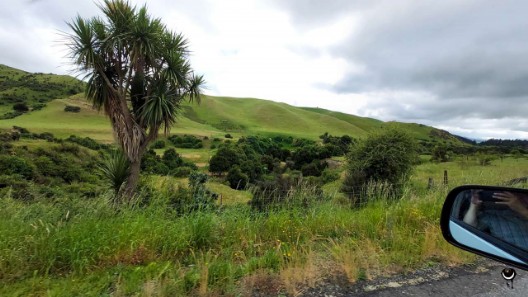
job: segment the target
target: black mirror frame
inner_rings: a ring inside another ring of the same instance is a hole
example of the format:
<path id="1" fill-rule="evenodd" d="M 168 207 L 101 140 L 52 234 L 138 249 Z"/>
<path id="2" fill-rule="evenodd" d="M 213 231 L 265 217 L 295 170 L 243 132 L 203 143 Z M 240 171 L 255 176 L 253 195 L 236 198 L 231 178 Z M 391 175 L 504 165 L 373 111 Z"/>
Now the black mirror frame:
<path id="1" fill-rule="evenodd" d="M 526 265 L 521 264 L 508 259 L 503 258 L 460 244 L 454 239 L 450 231 L 449 226 L 451 219 L 451 213 L 452 207 L 459 193 L 463 191 L 470 190 L 478 188 L 478 189 L 494 191 L 509 191 L 522 192 L 528 194 L 528 190 L 524 189 L 504 187 L 473 185 L 464 185 L 452 189 L 447 196 L 443 206 L 440 221 L 440 225 L 444 239 L 451 244 L 459 248 L 481 256 L 486 257 L 523 270 L 528 270 L 528 264 Z M 519 249 L 509 245 L 507 246 L 505 251 L 510 251 L 518 256 Z M 482 233 L 482 237 L 493 244 L 498 245 L 495 239 L 490 236 L 486 236 L 486 234 Z M 520 258 L 528 263 L 528 257 L 520 257 Z M 504 249 L 507 244 L 501 243 L 500 248 Z M 526 251 L 521 253 L 526 254 Z"/>

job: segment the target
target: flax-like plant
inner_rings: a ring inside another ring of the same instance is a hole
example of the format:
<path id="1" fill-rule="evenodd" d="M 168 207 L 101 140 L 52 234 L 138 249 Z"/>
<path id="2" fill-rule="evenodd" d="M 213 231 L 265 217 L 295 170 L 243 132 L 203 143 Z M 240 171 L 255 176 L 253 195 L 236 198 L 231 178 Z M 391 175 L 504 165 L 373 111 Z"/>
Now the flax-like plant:
<path id="1" fill-rule="evenodd" d="M 176 121 L 176 116 L 183 100 L 200 101 L 201 88 L 204 83 L 203 76 L 195 75 L 188 60 L 189 52 L 186 39 L 180 34 L 172 32 L 157 18 L 153 18 L 148 14 L 145 6 L 138 8 L 123 0 L 105 0 L 99 6 L 104 16 L 87 19 L 78 16 L 68 24 L 73 33 L 67 33 L 66 38 L 72 60 L 80 72 L 86 75 L 87 84 L 86 95 L 96 108 L 103 110 L 110 119 L 116 139 L 130 164 L 130 174 L 126 181 L 124 195 L 128 198 L 132 197 L 139 178 L 141 159 L 149 144 L 157 138 L 160 128 L 167 134 Z"/>
<path id="2" fill-rule="evenodd" d="M 130 163 L 125 155 L 119 150 L 111 152 L 111 154 L 105 158 L 103 162 L 99 168 L 102 174 L 109 186 L 114 192 L 114 199 L 118 198 L 121 190 L 123 186 L 129 177 L 130 173 Z"/>

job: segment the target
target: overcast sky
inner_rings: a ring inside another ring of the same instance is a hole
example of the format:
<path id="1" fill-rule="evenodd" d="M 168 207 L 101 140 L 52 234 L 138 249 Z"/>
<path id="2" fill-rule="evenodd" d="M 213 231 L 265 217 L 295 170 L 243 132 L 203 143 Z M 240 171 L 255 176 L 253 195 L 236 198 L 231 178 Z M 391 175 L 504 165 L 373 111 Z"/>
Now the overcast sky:
<path id="1" fill-rule="evenodd" d="M 174 0 L 151 0 L 146 4 L 151 14 L 162 19 L 169 28 L 182 33 L 188 38 L 192 52 L 191 61 L 196 71 L 205 75 L 209 95 L 261 98 L 284 102 L 297 106 L 312 106 L 390 121 L 414 122 L 429 125 L 471 138 L 528 138 L 528 1 L 402 0 L 370 1 L 336 0 Z M 0 63 L 32 72 L 68 73 L 70 69 L 59 33 L 68 29 L 65 23 L 78 14 L 87 18 L 100 14 L 94 1 L 48 0 L 3 0 L 0 4 Z M 140 6 L 147 1 L 133 1 Z"/>

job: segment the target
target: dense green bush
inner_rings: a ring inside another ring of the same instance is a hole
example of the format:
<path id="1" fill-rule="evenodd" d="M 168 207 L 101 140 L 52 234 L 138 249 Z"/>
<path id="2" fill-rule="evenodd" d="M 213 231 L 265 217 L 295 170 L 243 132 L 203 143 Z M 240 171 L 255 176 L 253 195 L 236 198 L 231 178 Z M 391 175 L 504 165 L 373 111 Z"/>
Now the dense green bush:
<path id="1" fill-rule="evenodd" d="M 17 111 L 12 111 L 14 112 L 8 112 L 0 116 L 0 120 L 12 119 L 17 117 L 25 113 Z"/>
<path id="2" fill-rule="evenodd" d="M 216 204 L 215 201 L 218 195 L 207 189 L 205 185 L 208 179 L 207 175 L 194 170 L 189 176 L 189 188 L 185 188 L 180 186 L 176 187 L 171 183 L 167 192 L 169 196 L 169 204 L 179 213 L 186 213 L 198 210 L 211 210 L 216 208 Z"/>
<path id="3" fill-rule="evenodd" d="M 183 160 L 180 155 L 176 152 L 174 148 L 166 149 L 162 157 L 163 163 L 171 170 L 175 169 L 182 165 L 183 165 Z"/>
<path id="4" fill-rule="evenodd" d="M 184 177 L 185 173 L 190 173 L 189 170 L 197 170 L 197 166 L 193 163 L 188 161 L 183 160 L 180 155 L 176 152 L 174 148 L 170 148 L 165 151 L 162 157 L 158 156 L 153 149 L 148 150 L 143 157 L 141 163 L 141 170 L 146 173 L 164 175 L 171 175 L 180 177 Z"/>
<path id="5" fill-rule="evenodd" d="M 301 169 L 302 174 L 305 176 L 314 176 L 319 177 L 327 166 L 328 166 L 326 162 L 323 162 L 318 160 L 314 160 L 314 161 L 308 164 L 303 165 Z"/>
<path id="6" fill-rule="evenodd" d="M 46 140 L 50 142 L 52 142 L 56 141 L 56 139 L 52 133 L 46 132 L 42 132 L 44 133 L 31 133 L 31 138 L 36 139 L 41 139 Z M 27 138 L 27 133 L 26 136 Z"/>
<path id="7" fill-rule="evenodd" d="M 29 130 L 28 130 L 25 128 L 18 126 L 13 126 L 13 129 L 17 131 L 22 134 L 28 134 L 30 133 Z"/>
<path id="8" fill-rule="evenodd" d="M 83 137 L 85 138 L 78 137 L 74 135 L 71 135 L 65 140 L 77 144 L 93 150 L 102 150 L 100 149 L 108 150 L 112 147 L 111 146 L 107 144 L 101 144 L 89 137 Z"/>
<path id="9" fill-rule="evenodd" d="M 227 175 L 226 179 L 229 183 L 230 187 L 233 189 L 240 190 L 244 190 L 248 184 L 249 180 L 248 174 L 244 174 L 238 166 L 233 166 L 229 171 Z"/>
<path id="10" fill-rule="evenodd" d="M 327 168 L 322 173 L 320 178 L 322 184 L 325 184 L 338 180 L 340 177 L 339 171 L 335 170 L 331 170 Z"/>
<path id="11" fill-rule="evenodd" d="M 6 175 L 13 175 L 17 174 L 28 180 L 32 179 L 34 176 L 34 168 L 31 163 L 22 158 L 16 156 L 0 155 L 0 173 Z"/>
<path id="12" fill-rule="evenodd" d="M 13 109 L 15 112 L 19 112 L 24 113 L 29 111 L 29 108 L 26 103 L 17 103 L 13 105 Z"/>
<path id="13" fill-rule="evenodd" d="M 192 135 L 185 135 L 181 136 L 175 135 L 171 135 L 168 139 L 175 147 L 179 148 L 183 148 L 198 149 L 203 148 L 203 145 L 202 140 Z"/>
<path id="14" fill-rule="evenodd" d="M 81 108 L 77 106 L 66 105 L 64 109 L 65 112 L 69 112 L 78 113 L 81 111 Z"/>
<path id="15" fill-rule="evenodd" d="M 169 170 L 167 166 L 165 165 L 161 159 L 161 157 L 157 155 L 155 151 L 153 149 L 149 149 L 144 155 L 141 161 L 141 170 L 145 173 L 165 175 L 168 174 Z"/>
<path id="16" fill-rule="evenodd" d="M 349 152 L 350 145 L 356 141 L 353 138 L 347 135 L 344 135 L 340 137 L 331 135 L 326 132 L 319 137 L 322 141 L 325 147 L 330 151 L 332 156 L 341 156 Z"/>
<path id="17" fill-rule="evenodd" d="M 194 169 L 188 166 L 181 166 L 183 167 L 179 167 L 173 170 L 172 171 L 172 175 L 176 177 L 181 177 L 179 178 L 188 177 L 195 169 Z"/>
<path id="18" fill-rule="evenodd" d="M 232 166 L 236 165 L 240 165 L 240 163 L 244 158 L 243 153 L 239 150 L 233 146 L 229 145 L 224 145 L 219 148 L 215 155 L 211 157 L 209 164 L 209 171 L 215 174 L 221 174 L 228 171 Z"/>
<path id="19" fill-rule="evenodd" d="M 25 201 L 29 201 L 33 199 L 34 195 L 31 189 L 31 183 L 22 176 L 18 174 L 7 175 L 3 174 L 4 175 L 0 175 L 0 198 L 8 195 L 15 199 Z"/>
<path id="20" fill-rule="evenodd" d="M 432 154 L 431 161 L 438 162 L 446 162 L 450 160 L 450 153 L 448 150 L 447 146 L 443 144 L 437 144 L 432 150 Z"/>
<path id="21" fill-rule="evenodd" d="M 42 109 L 47 105 L 43 103 L 37 103 L 32 105 L 32 109 L 33 111 L 37 111 Z"/>
<path id="22" fill-rule="evenodd" d="M 150 146 L 154 149 L 162 149 L 166 147 L 166 145 L 165 141 L 161 140 L 158 140 L 156 141 Z"/>
<path id="23" fill-rule="evenodd" d="M 367 193 L 369 185 L 376 184 L 385 184 L 390 187 L 389 194 L 393 197 L 398 197 L 405 181 L 409 178 L 410 173 L 417 158 L 416 145 L 415 140 L 405 132 L 393 129 L 390 129 L 377 134 L 373 134 L 353 145 L 350 152 L 347 156 L 346 175 L 342 190 L 352 201 L 354 205 L 358 206 L 363 204 L 368 201 Z"/>

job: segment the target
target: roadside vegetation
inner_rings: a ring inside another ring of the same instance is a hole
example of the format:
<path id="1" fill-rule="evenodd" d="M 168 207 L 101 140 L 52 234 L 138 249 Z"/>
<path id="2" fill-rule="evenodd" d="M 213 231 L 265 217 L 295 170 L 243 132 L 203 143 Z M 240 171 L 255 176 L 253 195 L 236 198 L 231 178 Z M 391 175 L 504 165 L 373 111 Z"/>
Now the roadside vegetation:
<path id="1" fill-rule="evenodd" d="M 431 161 L 431 155 L 423 155 L 415 160 L 413 167 L 396 198 L 385 186 L 383 181 L 369 183 L 364 189 L 368 199 L 358 207 L 342 188 L 347 165 L 335 169 L 339 178 L 333 181 L 314 183 L 309 176 L 296 181 L 282 197 L 266 207 L 255 207 L 255 203 L 267 193 L 249 187 L 245 190 L 231 190 L 227 175 L 207 177 L 205 169 L 191 168 L 191 173 L 183 178 L 169 172 L 161 174 L 144 174 L 136 196 L 130 203 L 116 205 L 113 199 L 115 192 L 99 168 L 114 149 L 90 139 L 73 136 L 60 140 L 49 134 L 36 134 L 19 127 L 1 135 L 4 139 L 0 161 L 2 168 L 0 223 L 0 278 L 3 284 L 0 295 L 107 295 L 121 296 L 137 294 L 149 296 L 200 295 L 248 295 L 256 291 L 270 295 L 294 295 L 323 278 L 346 277 L 350 282 L 409 271 L 429 265 L 456 265 L 473 261 L 475 257 L 448 245 L 442 238 L 438 225 L 440 209 L 447 191 L 454 186 L 467 183 L 500 184 L 515 178 L 528 175 L 528 160 L 522 155 L 506 153 L 498 154 L 486 166 L 481 163 L 482 153 L 453 156 L 450 162 Z M 179 169 L 192 162 L 174 153 L 174 149 L 167 145 L 154 159 L 168 167 L 172 163 Z M 324 148 L 323 134 L 320 142 L 305 141 L 309 146 Z M 444 170 L 449 172 L 449 185 L 443 185 Z M 239 200 L 228 202 L 234 195 L 241 195 Z M 357 142 L 352 147 L 367 144 L 366 140 Z M 341 155 L 332 159 L 345 161 Z M 221 146 L 231 147 L 222 140 Z M 258 143 L 259 138 L 249 138 Z M 431 186 L 428 178 L 435 180 Z"/>

